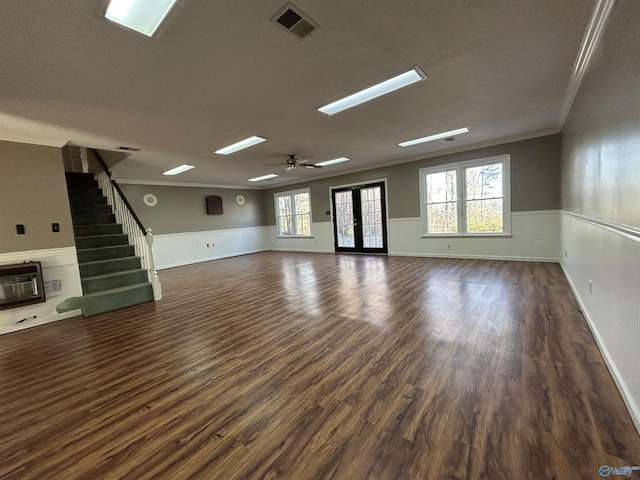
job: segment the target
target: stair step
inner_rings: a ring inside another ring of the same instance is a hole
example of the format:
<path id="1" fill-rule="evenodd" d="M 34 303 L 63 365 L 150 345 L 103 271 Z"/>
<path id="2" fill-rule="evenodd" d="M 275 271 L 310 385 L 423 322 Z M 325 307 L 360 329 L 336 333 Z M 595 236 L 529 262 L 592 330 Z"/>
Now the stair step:
<path id="1" fill-rule="evenodd" d="M 141 265 L 140 258 L 135 256 L 113 259 L 89 262 L 79 264 L 80 275 L 82 279 L 89 277 L 130 270 L 140 269 Z"/>
<path id="2" fill-rule="evenodd" d="M 66 181 L 68 186 L 96 186 L 99 184 L 95 179 L 94 175 L 90 173 L 72 172 L 65 172 Z"/>
<path id="3" fill-rule="evenodd" d="M 108 214 L 113 213 L 111 206 L 106 204 L 83 204 L 85 205 L 77 204 L 71 204 L 71 212 L 73 216 L 77 215 L 98 214 Z"/>
<path id="4" fill-rule="evenodd" d="M 72 186 L 68 186 L 68 190 L 69 196 L 86 195 L 103 196 L 102 188 L 96 187 L 92 187 Z"/>
<path id="5" fill-rule="evenodd" d="M 90 277 L 82 279 L 82 289 L 85 294 L 89 294 L 112 289 L 128 285 L 143 283 L 148 281 L 148 276 L 146 270 L 140 269 L 134 269 L 136 270 L 131 270 Z"/>
<path id="6" fill-rule="evenodd" d="M 104 195 L 92 195 L 74 194 L 69 196 L 71 205 L 77 205 L 100 204 L 104 205 L 108 204 L 107 199 Z"/>
<path id="7" fill-rule="evenodd" d="M 83 316 L 88 316 L 95 315 L 154 300 L 151 283 L 145 282 L 116 288 L 100 292 L 84 295 L 81 300 Z"/>
<path id="8" fill-rule="evenodd" d="M 107 224 L 116 222 L 115 215 L 111 213 L 106 214 L 98 214 L 76 215 L 72 215 L 73 225 L 88 225 Z"/>
<path id="9" fill-rule="evenodd" d="M 105 235 L 82 236 L 75 239 L 77 249 L 85 249 L 102 247 L 120 245 L 128 245 L 129 243 L 128 235 L 124 234 L 109 234 Z"/>
<path id="10" fill-rule="evenodd" d="M 113 224 L 87 225 L 74 225 L 74 233 L 76 238 L 84 237 L 89 236 L 93 236 L 115 234 L 122 234 L 123 232 L 121 224 L 111 223 Z"/>
<path id="11" fill-rule="evenodd" d="M 135 254 L 134 246 L 130 245 L 118 245 L 114 246 L 104 246 L 96 248 L 81 249 L 77 250 L 77 255 L 79 264 L 127 257 L 134 256 Z"/>

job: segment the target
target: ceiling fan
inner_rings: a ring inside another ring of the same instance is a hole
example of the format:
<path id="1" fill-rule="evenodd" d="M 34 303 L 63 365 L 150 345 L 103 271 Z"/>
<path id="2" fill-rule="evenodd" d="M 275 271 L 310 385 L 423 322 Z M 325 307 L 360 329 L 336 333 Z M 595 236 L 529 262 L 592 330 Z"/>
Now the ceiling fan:
<path id="1" fill-rule="evenodd" d="M 285 163 L 286 171 L 288 171 L 298 168 L 296 167 L 313 168 L 322 168 L 322 166 L 311 163 L 304 159 L 298 159 L 296 155 L 289 155 L 289 157 Z M 273 164 L 269 166 L 282 165 L 280 164 Z"/>

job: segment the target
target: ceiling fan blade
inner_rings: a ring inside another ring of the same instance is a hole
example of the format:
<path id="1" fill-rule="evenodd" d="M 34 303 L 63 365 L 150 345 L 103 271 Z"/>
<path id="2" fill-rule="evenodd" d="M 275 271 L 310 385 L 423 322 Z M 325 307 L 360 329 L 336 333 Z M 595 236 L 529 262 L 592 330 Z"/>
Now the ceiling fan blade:
<path id="1" fill-rule="evenodd" d="M 317 168 L 322 168 L 322 166 L 314 164 L 304 163 L 298 163 L 299 166 L 303 166 L 303 167 L 312 169 Z"/>

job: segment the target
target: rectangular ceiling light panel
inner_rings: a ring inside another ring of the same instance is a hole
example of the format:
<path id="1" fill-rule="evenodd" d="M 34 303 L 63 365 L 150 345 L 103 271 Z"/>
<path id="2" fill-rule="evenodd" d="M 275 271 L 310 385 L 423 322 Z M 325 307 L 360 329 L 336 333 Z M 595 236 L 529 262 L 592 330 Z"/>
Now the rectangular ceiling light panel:
<path id="1" fill-rule="evenodd" d="M 318 108 L 319 111 L 328 115 L 332 115 L 347 109 L 361 104 L 414 83 L 427 79 L 426 74 L 417 66 L 410 70 L 383 81 L 322 107 Z"/>
<path id="2" fill-rule="evenodd" d="M 227 155 L 238 151 L 252 146 L 263 142 L 268 139 L 256 136 L 253 136 L 236 143 L 215 151 L 216 155 L 217 154 Z"/>
<path id="3" fill-rule="evenodd" d="M 322 167 L 339 163 L 347 161 L 349 161 L 349 158 L 345 157 L 341 157 L 335 159 L 322 162 L 316 163 L 317 166 L 322 166 Z"/>
<path id="4" fill-rule="evenodd" d="M 184 172 L 193 168 L 194 168 L 194 166 L 185 164 L 170 170 L 163 172 L 163 175 L 175 175 Z"/>
<path id="5" fill-rule="evenodd" d="M 178 0 L 110 0 L 105 15 L 107 19 L 143 34 L 149 37 L 152 37 Z"/>
<path id="6" fill-rule="evenodd" d="M 248 181 L 253 182 L 254 182 L 271 179 L 272 178 L 278 177 L 278 175 L 274 174 L 269 174 L 260 177 L 256 177 L 248 180 Z"/>
<path id="7" fill-rule="evenodd" d="M 433 135 L 412 140 L 397 144 L 402 147 L 405 147 L 428 142 L 449 137 L 470 132 L 469 128 L 465 127 L 460 129 L 449 131 Z"/>

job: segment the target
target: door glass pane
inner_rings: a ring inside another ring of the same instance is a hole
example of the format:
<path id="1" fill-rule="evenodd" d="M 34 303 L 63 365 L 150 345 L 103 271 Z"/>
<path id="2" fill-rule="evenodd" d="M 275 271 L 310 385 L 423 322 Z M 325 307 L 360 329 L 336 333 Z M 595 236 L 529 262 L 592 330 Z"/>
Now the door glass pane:
<path id="1" fill-rule="evenodd" d="M 381 186 L 363 188 L 360 190 L 361 198 L 361 207 L 363 246 L 365 248 L 383 248 L 382 223 Z"/>
<path id="2" fill-rule="evenodd" d="M 340 192 L 335 192 L 334 198 L 335 206 L 335 217 L 337 236 L 337 243 L 338 247 L 355 247 L 354 225 L 352 197 L 352 191 L 342 191 Z"/>

